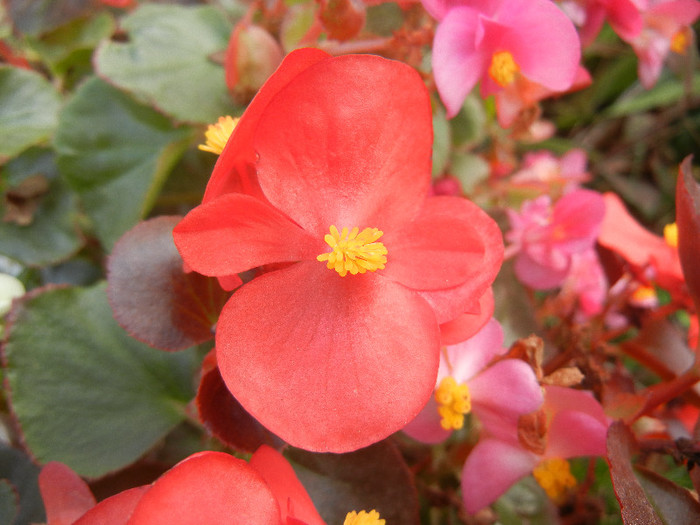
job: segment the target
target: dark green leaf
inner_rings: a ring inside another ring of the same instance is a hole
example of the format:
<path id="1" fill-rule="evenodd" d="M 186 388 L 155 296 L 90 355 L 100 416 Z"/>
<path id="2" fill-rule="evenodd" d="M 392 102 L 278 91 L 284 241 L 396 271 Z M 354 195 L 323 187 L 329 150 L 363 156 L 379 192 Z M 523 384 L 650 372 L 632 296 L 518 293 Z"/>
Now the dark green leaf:
<path id="1" fill-rule="evenodd" d="M 233 113 L 235 109 L 225 84 L 223 67 L 211 60 L 211 56 L 226 49 L 231 28 L 221 12 L 211 7 L 193 7 L 146 4 L 123 19 L 122 27 L 129 35 L 129 42 L 106 41 L 98 50 L 96 57 L 96 69 L 99 74 L 118 86 L 133 93 L 141 99 L 182 121 L 208 123 L 214 122 L 220 116 Z"/>
<path id="2" fill-rule="evenodd" d="M 12 312 L 5 349 L 7 383 L 10 389 L 11 405 L 22 431 L 24 441 L 36 459 L 43 463 L 53 460 L 65 463 L 81 475 L 97 477 L 128 465 L 144 454 L 185 417 L 185 404 L 193 398 L 192 379 L 196 365 L 195 352 L 185 351 L 175 354 L 157 351 L 129 337 L 112 318 L 105 292 L 105 284 L 90 288 L 61 288 L 30 295 Z"/>
<path id="3" fill-rule="evenodd" d="M 39 468 L 22 452 L 10 447 L 4 443 L 0 443 L 0 478 L 8 481 L 16 495 L 15 501 L 18 505 L 18 512 L 15 517 L 15 521 L 3 521 L 3 517 L 0 512 L 0 523 L 13 523 L 17 525 L 23 525 L 29 523 L 40 523 L 45 521 L 44 508 L 38 485 Z M 4 508 L 1 496 L 0 498 L 0 508 Z"/>
<path id="4" fill-rule="evenodd" d="M 285 454 L 290 461 L 303 485 L 309 493 L 319 513 L 327 523 L 343 523 L 346 515 L 349 511 L 377 510 L 387 524 L 419 525 L 419 514 L 417 496 L 413 478 L 398 449 L 392 442 L 386 440 L 348 454 L 312 453 L 297 449 L 288 449 Z"/>
<path id="5" fill-rule="evenodd" d="M 94 220 L 96 233 L 108 250 L 118 238 L 146 215 L 172 167 L 187 146 L 191 138 L 191 130 L 186 128 L 174 128 L 167 118 L 153 110 L 137 103 L 126 94 L 96 78 L 92 78 L 81 86 L 61 114 L 55 139 L 59 168 L 69 183 L 80 194 L 86 213 Z"/>

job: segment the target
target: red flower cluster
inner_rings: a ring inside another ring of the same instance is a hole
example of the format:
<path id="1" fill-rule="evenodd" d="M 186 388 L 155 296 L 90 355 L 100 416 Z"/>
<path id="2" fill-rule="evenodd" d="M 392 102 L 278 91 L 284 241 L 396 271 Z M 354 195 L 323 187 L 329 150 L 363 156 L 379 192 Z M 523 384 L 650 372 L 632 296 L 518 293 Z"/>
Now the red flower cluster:
<path id="1" fill-rule="evenodd" d="M 217 363 L 228 389 L 255 418 L 290 444 L 309 450 L 343 452 L 369 445 L 399 430 L 416 415 L 432 394 L 439 361 L 440 325 L 470 315 L 481 320 L 479 300 L 487 294 L 501 264 L 503 248 L 497 223 L 471 202 L 454 196 L 430 196 L 432 119 L 429 95 L 417 72 L 404 64 L 369 55 L 331 57 L 320 50 L 305 49 L 292 52 L 262 88 L 236 126 L 215 167 L 202 204 L 190 212 L 174 229 L 174 240 L 187 266 L 202 274 L 219 277 L 224 282 L 236 274 L 256 269 L 255 277 L 236 291 L 223 309 L 216 330 Z"/>

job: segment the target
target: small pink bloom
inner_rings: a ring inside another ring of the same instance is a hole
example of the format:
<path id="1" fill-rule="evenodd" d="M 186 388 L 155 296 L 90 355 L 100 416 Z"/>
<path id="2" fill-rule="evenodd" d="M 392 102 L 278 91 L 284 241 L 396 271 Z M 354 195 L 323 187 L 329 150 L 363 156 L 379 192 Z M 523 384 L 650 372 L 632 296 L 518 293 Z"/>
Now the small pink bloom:
<path id="1" fill-rule="evenodd" d="M 452 377 L 457 385 L 466 384 L 472 413 L 483 424 L 488 424 L 493 427 L 516 424 L 519 416 L 537 409 L 542 404 L 542 393 L 533 370 L 523 361 L 516 359 L 503 359 L 492 364 L 493 360 L 506 351 L 503 347 L 503 332 L 501 326 L 495 319 L 491 319 L 478 333 L 466 341 L 455 345 L 447 346 L 442 353 L 436 385 L 436 391 L 445 378 Z M 403 429 L 405 433 L 417 440 L 427 443 L 436 443 L 448 438 L 452 431 L 444 428 L 441 424 L 442 418 L 438 411 L 439 404 L 434 396 L 415 419 Z"/>
<path id="2" fill-rule="evenodd" d="M 580 45 L 577 32 L 568 17 L 550 0 L 493 0 L 478 2 L 471 0 L 424 0 L 425 7 L 439 22 L 433 46 L 433 67 L 438 90 L 451 118 L 458 112 L 466 96 L 477 83 L 481 81 L 481 94 L 485 97 L 495 93 L 522 76 L 553 91 L 563 91 L 569 88 L 574 80 L 580 57 Z"/>
<path id="3" fill-rule="evenodd" d="M 639 34 L 644 24 L 640 10 L 641 0 L 564 0 L 559 4 L 580 30 L 581 45 L 586 46 L 593 42 L 602 27 L 603 23 L 607 20 L 615 32 L 622 38 L 629 41 Z"/>
<path id="4" fill-rule="evenodd" d="M 564 193 L 568 192 L 576 188 L 581 184 L 590 180 L 591 176 L 587 169 L 587 156 L 585 151 L 581 149 L 573 149 L 559 158 L 555 157 L 550 151 L 546 150 L 528 153 L 524 156 L 522 168 L 513 174 L 510 179 L 510 183 L 522 187 L 529 188 L 540 193 L 551 193 L 551 190 L 556 189 Z"/>
<path id="5" fill-rule="evenodd" d="M 609 422 L 600 404 L 587 392 L 552 385 L 544 387 L 545 399 L 541 411 L 544 424 L 544 431 L 539 440 L 527 441 L 518 437 L 528 432 L 524 425 L 494 428 L 484 425 L 487 436 L 479 441 L 466 460 L 462 473 L 462 493 L 466 511 L 472 514 L 492 503 L 508 490 L 512 484 L 529 474 L 546 460 L 555 459 L 565 459 L 581 456 L 603 456 L 606 452 L 606 435 Z"/>
<path id="6" fill-rule="evenodd" d="M 508 209 L 511 230 L 506 234 L 506 238 L 518 252 L 515 264 L 516 275 L 523 283 L 535 289 L 548 289 L 560 286 L 568 274 L 571 267 L 573 255 L 582 253 L 590 249 L 595 242 L 605 213 L 605 206 L 602 196 L 594 191 L 581 189 L 568 193 L 552 206 L 549 196 L 544 195 L 534 200 L 525 202 L 519 213 Z"/>
<path id="7" fill-rule="evenodd" d="M 633 38 L 628 40 L 632 45 L 639 59 L 638 74 L 642 85 L 649 90 L 656 83 L 661 73 L 663 63 L 671 51 L 681 54 L 685 53 L 693 39 L 691 26 L 700 16 L 700 3 L 696 0 L 649 0 L 649 7 L 643 12 L 644 24 L 642 31 Z"/>
<path id="8" fill-rule="evenodd" d="M 573 256 L 571 268 L 562 286 L 562 295 L 568 295 L 575 299 L 577 304 L 577 316 L 579 320 L 584 320 L 602 312 L 608 290 L 608 282 L 595 249 L 591 249 Z"/>

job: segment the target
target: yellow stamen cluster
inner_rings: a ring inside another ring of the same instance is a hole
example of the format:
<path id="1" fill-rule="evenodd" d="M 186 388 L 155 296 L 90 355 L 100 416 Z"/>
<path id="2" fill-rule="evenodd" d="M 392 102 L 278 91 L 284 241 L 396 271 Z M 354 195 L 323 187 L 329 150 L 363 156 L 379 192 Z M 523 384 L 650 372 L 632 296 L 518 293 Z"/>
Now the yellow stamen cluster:
<path id="1" fill-rule="evenodd" d="M 639 285 L 630 296 L 630 300 L 634 305 L 643 306 L 650 306 L 655 305 L 658 299 L 655 287 L 651 286 Z"/>
<path id="2" fill-rule="evenodd" d="M 691 40 L 690 29 L 687 27 L 683 27 L 675 33 L 671 40 L 670 45 L 670 50 L 675 53 L 683 55 L 689 47 Z"/>
<path id="3" fill-rule="evenodd" d="M 568 491 L 576 486 L 576 480 L 570 470 L 569 464 L 566 460 L 559 458 L 550 458 L 539 463 L 533 470 L 533 475 L 538 484 L 542 487 L 551 500 L 557 503 L 562 503 Z"/>
<path id="4" fill-rule="evenodd" d="M 376 242 L 384 233 L 376 228 L 366 228 L 360 232 L 358 227 L 354 227 L 350 232 L 346 227 L 340 232 L 333 224 L 330 228 L 330 234 L 325 234 L 324 241 L 332 248 L 331 252 L 322 254 L 317 257 L 317 261 L 327 261 L 327 268 L 335 270 L 339 275 L 344 277 L 349 273 L 354 275 L 385 268 L 387 251 L 382 242 Z"/>
<path id="5" fill-rule="evenodd" d="M 239 120 L 240 119 L 229 116 L 223 116 L 218 119 L 216 124 L 209 125 L 205 133 L 206 144 L 199 144 L 198 149 L 220 155 Z"/>
<path id="6" fill-rule="evenodd" d="M 496 83 L 502 87 L 504 87 L 510 84 L 514 81 L 516 75 L 519 71 L 519 67 L 515 61 L 511 53 L 507 51 L 499 51 L 501 52 L 494 53 L 488 72 L 491 77 Z"/>
<path id="7" fill-rule="evenodd" d="M 358 513 L 355 510 L 347 514 L 343 525 L 385 525 L 386 520 L 379 518 L 379 513 L 375 510 L 373 510 L 368 513 L 363 510 Z"/>
<path id="8" fill-rule="evenodd" d="M 676 248 L 678 247 L 678 228 L 676 222 L 668 224 L 664 227 L 663 235 L 666 242 L 669 246 Z"/>
<path id="9" fill-rule="evenodd" d="M 471 402 L 469 390 L 466 384 L 458 384 L 453 377 L 448 376 L 441 381 L 435 392 L 435 399 L 438 404 L 438 412 L 442 418 L 441 423 L 442 428 L 446 430 L 454 430 L 461 429 L 464 424 L 464 416 L 471 411 Z"/>

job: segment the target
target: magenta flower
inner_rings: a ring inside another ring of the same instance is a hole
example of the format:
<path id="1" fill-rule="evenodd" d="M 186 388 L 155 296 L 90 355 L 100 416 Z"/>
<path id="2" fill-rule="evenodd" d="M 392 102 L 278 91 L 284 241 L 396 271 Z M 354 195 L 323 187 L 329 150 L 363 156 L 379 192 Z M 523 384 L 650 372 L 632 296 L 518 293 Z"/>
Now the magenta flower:
<path id="1" fill-rule="evenodd" d="M 462 343 L 446 347 L 442 353 L 436 385 L 436 392 L 418 416 L 403 429 L 406 434 L 419 441 L 427 443 L 437 443 L 447 438 L 453 430 L 462 428 L 465 414 L 472 413 L 481 422 L 493 427 L 516 424 L 519 416 L 537 409 L 542 403 L 542 393 L 534 372 L 525 362 L 517 359 L 503 359 L 492 364 L 495 358 L 504 353 L 502 328 L 495 319 L 491 319 L 477 334 Z"/>
<path id="2" fill-rule="evenodd" d="M 693 40 L 691 25 L 700 17 L 700 3 L 696 0 L 649 0 L 648 8 L 643 12 L 644 28 L 633 38 L 628 40 L 632 45 L 639 59 L 638 70 L 640 81 L 645 88 L 649 89 L 655 84 L 660 75 L 663 63 L 670 52 L 685 54 L 690 44 Z"/>
<path id="3" fill-rule="evenodd" d="M 485 97 L 495 93 L 522 76 L 553 91 L 564 91 L 572 85 L 579 64 L 580 46 L 578 34 L 569 18 L 550 0 L 423 0 L 424 6 L 439 22 L 433 45 L 433 66 L 436 84 L 450 118 L 458 112 L 466 96 L 477 83 L 481 81 L 481 94 Z"/>
<path id="4" fill-rule="evenodd" d="M 535 289 L 550 289 L 561 285 L 570 270 L 573 256 L 589 250 L 595 242 L 605 214 L 605 206 L 602 196 L 595 191 L 580 189 L 566 194 L 552 206 L 550 197 L 545 195 L 524 203 L 519 213 L 507 209 L 512 229 L 506 234 L 506 238 L 511 244 L 510 250 L 518 251 L 515 266 L 516 275 L 521 282 Z"/>
<path id="5" fill-rule="evenodd" d="M 565 496 L 567 491 L 576 484 L 565 459 L 582 456 L 600 456 L 606 454 L 606 435 L 609 422 L 600 404 L 587 392 L 551 385 L 545 387 L 545 399 L 541 410 L 521 420 L 517 427 L 490 426 L 488 422 L 483 425 L 488 435 L 479 441 L 466 460 L 462 473 L 462 493 L 465 509 L 472 514 L 492 503 L 517 481 L 531 473 L 551 498 L 557 500 Z"/>

